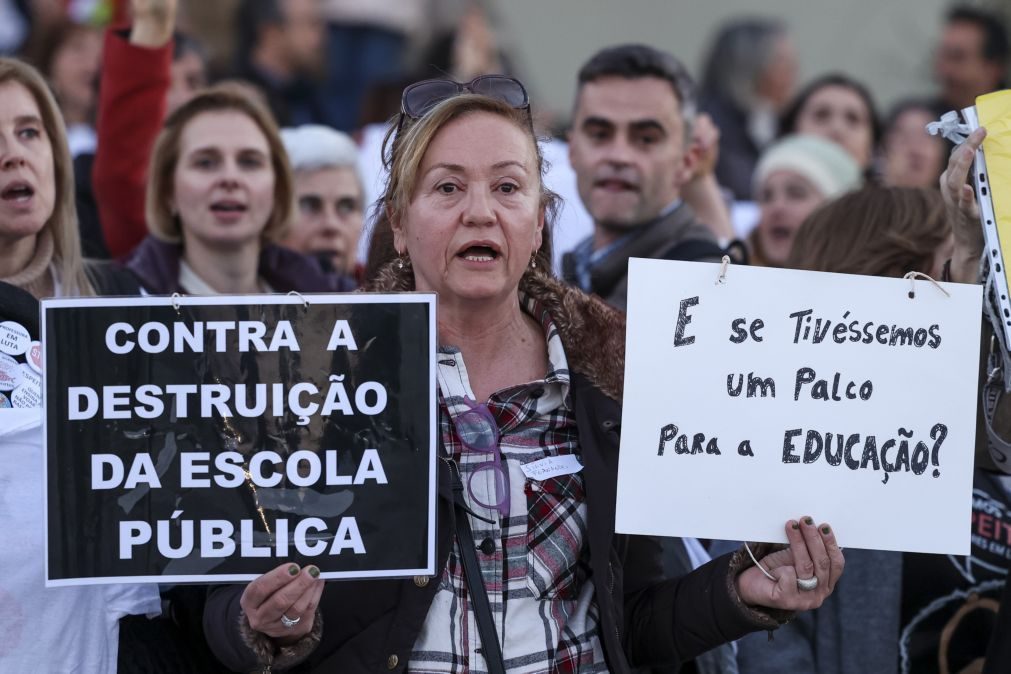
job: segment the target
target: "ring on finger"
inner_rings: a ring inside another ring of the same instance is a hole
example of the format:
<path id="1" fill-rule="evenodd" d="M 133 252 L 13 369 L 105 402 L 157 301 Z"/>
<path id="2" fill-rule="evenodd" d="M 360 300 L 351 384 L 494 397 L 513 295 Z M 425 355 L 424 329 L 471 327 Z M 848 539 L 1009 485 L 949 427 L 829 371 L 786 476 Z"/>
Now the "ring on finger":
<path id="1" fill-rule="evenodd" d="M 287 617 L 284 613 L 279 620 L 286 629 L 292 629 L 301 621 L 301 616 L 297 617 L 293 619 Z"/>
<path id="2" fill-rule="evenodd" d="M 819 582 L 817 577 L 813 577 L 808 579 L 804 579 L 798 578 L 796 582 L 798 587 L 800 591 L 812 591 L 816 589 Z"/>

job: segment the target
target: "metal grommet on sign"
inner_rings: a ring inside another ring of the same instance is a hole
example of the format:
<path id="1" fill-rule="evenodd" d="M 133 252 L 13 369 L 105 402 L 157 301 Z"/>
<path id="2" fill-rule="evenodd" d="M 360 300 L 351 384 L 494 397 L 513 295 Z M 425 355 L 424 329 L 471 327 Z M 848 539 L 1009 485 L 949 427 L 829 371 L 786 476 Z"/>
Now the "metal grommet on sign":
<path id="1" fill-rule="evenodd" d="M 288 291 L 288 296 L 295 296 L 302 300 L 304 309 L 309 309 L 309 302 L 302 294 L 295 290 Z"/>
<path id="2" fill-rule="evenodd" d="M 950 293 L 943 288 L 940 284 L 928 275 L 920 272 L 912 271 L 904 275 L 903 279 L 908 279 L 910 282 L 910 289 L 907 296 L 911 299 L 915 299 L 915 278 L 921 278 L 928 281 L 932 284 L 946 296 L 950 297 Z"/>
<path id="3" fill-rule="evenodd" d="M 727 270 L 731 262 L 729 255 L 724 255 L 722 258 L 719 273 L 717 278 L 716 285 L 719 285 L 725 283 L 726 279 Z"/>

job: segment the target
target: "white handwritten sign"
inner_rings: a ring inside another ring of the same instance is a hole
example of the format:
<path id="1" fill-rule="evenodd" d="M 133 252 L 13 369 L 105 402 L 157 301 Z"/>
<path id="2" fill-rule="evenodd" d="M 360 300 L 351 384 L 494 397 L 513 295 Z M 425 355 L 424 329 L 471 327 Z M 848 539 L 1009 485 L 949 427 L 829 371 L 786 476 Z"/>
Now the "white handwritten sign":
<path id="1" fill-rule="evenodd" d="M 981 287 L 943 283 L 947 296 L 930 282 L 731 266 L 723 283 L 717 283 L 719 264 L 630 260 L 625 384 L 618 486 L 617 530 L 626 533 L 785 542 L 784 522 L 806 515 L 831 524 L 841 544 L 848 547 L 958 554 L 968 554 L 981 312 Z"/>

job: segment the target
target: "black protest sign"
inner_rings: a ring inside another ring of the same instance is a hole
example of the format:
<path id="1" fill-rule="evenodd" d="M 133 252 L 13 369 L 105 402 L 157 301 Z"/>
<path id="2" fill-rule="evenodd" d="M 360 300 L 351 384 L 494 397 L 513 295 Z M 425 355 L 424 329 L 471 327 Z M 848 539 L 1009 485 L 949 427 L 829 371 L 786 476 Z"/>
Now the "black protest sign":
<path id="1" fill-rule="evenodd" d="M 43 302 L 47 492 L 47 581 L 50 585 L 123 581 L 193 582 L 251 579 L 285 561 L 317 565 L 326 578 L 391 577 L 434 573 L 435 441 L 435 296 L 412 294 L 213 297 L 49 300 Z"/>

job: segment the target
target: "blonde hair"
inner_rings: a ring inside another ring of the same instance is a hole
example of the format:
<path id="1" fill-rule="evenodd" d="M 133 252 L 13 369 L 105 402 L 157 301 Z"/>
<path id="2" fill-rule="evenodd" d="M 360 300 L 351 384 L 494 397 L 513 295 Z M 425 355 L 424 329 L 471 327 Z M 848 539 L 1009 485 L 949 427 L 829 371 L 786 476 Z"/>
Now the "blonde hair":
<path id="1" fill-rule="evenodd" d="M 270 216 L 261 234 L 261 240 L 271 242 L 280 240 L 284 235 L 293 214 L 294 202 L 294 190 L 292 170 L 276 124 L 270 112 L 241 86 L 231 83 L 223 83 L 204 90 L 172 113 L 167 119 L 155 143 L 151 159 L 146 195 L 146 217 L 149 230 L 157 238 L 174 243 L 182 242 L 181 224 L 172 212 L 171 202 L 174 186 L 174 175 L 179 159 L 180 142 L 183 131 L 190 122 L 204 113 L 232 111 L 244 114 L 253 121 L 266 138 L 270 151 L 270 158 L 275 177 L 273 205 Z"/>
<path id="2" fill-rule="evenodd" d="M 544 186 L 545 162 L 527 110 L 514 108 L 502 101 L 482 95 L 464 94 L 442 101 L 420 119 L 400 129 L 392 124 L 384 142 L 384 165 L 389 173 L 384 193 L 377 203 L 374 212 L 374 224 L 367 263 L 366 276 L 370 277 L 382 267 L 398 257 L 398 251 L 394 248 L 392 222 L 400 220 L 409 205 L 418 182 L 423 159 L 436 135 L 451 122 L 474 113 L 490 113 L 509 121 L 528 134 L 535 154 L 536 168 L 540 184 L 540 207 L 546 212 L 541 245 L 536 254 L 537 266 L 546 271 L 552 268 L 551 244 L 552 240 L 552 226 L 559 207 L 559 197 Z"/>
<path id="3" fill-rule="evenodd" d="M 93 285 L 86 273 L 82 255 L 75 199 L 75 189 L 72 159 L 68 147 L 63 119 L 52 92 L 41 75 L 33 66 L 14 58 L 0 57 L 0 84 L 16 82 L 28 90 L 39 109 L 43 125 L 50 144 L 53 161 L 55 187 L 53 212 L 42 228 L 50 232 L 53 242 L 52 266 L 55 270 L 61 286 L 61 294 L 69 296 L 75 295 L 90 296 L 95 294 Z"/>

